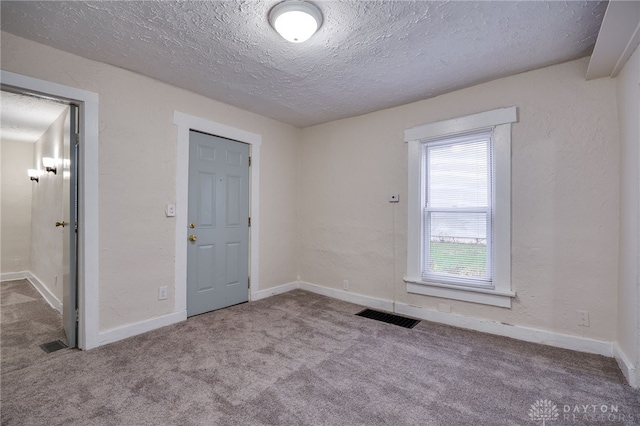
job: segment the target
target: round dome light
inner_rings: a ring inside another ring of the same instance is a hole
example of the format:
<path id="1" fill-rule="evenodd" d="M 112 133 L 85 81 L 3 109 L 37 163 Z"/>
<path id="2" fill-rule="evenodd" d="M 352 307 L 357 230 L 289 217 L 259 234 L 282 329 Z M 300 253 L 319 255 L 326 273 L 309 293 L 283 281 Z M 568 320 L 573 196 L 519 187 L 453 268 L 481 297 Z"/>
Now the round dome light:
<path id="1" fill-rule="evenodd" d="M 301 43 L 307 40 L 319 29 L 322 24 L 322 12 L 314 5 L 304 1 L 285 1 L 274 6 L 269 14 L 269 20 L 273 28 L 285 39 L 293 43 Z"/>

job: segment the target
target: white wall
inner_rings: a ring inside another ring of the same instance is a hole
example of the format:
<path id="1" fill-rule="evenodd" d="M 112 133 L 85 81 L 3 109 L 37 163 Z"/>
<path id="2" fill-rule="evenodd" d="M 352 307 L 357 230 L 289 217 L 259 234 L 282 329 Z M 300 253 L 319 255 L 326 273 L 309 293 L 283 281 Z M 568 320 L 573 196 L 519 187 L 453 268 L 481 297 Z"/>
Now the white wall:
<path id="1" fill-rule="evenodd" d="M 5 70 L 98 93 L 99 97 L 99 272 L 100 331 L 104 331 L 172 313 L 174 305 L 175 218 L 164 217 L 165 205 L 176 200 L 176 164 L 177 130 L 173 123 L 173 114 L 175 110 L 262 135 L 260 183 L 260 286 L 260 290 L 295 281 L 297 276 L 297 223 L 298 185 L 297 178 L 299 130 L 295 128 L 116 67 L 85 59 L 2 32 L 1 66 Z M 158 287 L 167 285 L 170 289 L 168 300 L 158 301 Z"/>
<path id="2" fill-rule="evenodd" d="M 452 305 L 452 313 L 606 341 L 615 341 L 616 329 L 618 229 L 618 171 L 619 153 L 615 81 L 604 79 L 588 82 L 584 79 L 587 58 L 501 79 L 427 100 L 313 127 L 303 129 L 300 165 L 301 280 L 341 290 L 344 279 L 349 280 L 351 292 L 435 310 L 439 301 Z M 407 147 L 403 142 L 403 131 L 418 125 L 508 106 L 518 107 L 519 122 L 512 125 L 512 288 L 518 295 L 510 309 L 408 294 L 402 279 L 406 269 L 407 191 Z M 590 311 L 591 327 L 579 327 L 576 310 Z M 386 199 L 390 193 L 400 193 L 400 204 L 390 204 Z"/>
<path id="3" fill-rule="evenodd" d="M 164 216 L 165 203 L 175 201 L 176 150 L 177 132 L 171 121 L 176 110 L 262 135 L 260 190 L 260 291 L 298 279 L 339 290 L 347 278 L 352 292 L 436 310 L 438 301 L 450 304 L 457 314 L 607 341 L 615 340 L 617 327 L 619 152 L 615 81 L 606 79 L 585 82 L 586 58 L 498 80 L 420 102 L 301 130 L 118 68 L 84 59 L 2 32 L 2 67 L 6 70 L 99 93 L 100 98 L 99 193 L 100 330 L 104 331 L 173 312 L 173 291 L 167 301 L 157 301 L 157 287 L 167 284 L 173 290 L 175 221 Z M 408 294 L 402 281 L 406 264 L 406 219 L 407 153 L 402 133 L 413 126 L 507 106 L 518 106 L 519 122 L 513 125 L 512 214 L 512 283 L 517 295 L 512 310 Z M 579 327 L 575 310 L 590 311 L 591 327 Z M 389 193 L 401 193 L 400 204 L 387 203 Z"/>
<path id="4" fill-rule="evenodd" d="M 31 260 L 29 270 L 60 302 L 63 298 L 63 253 L 64 231 L 62 227 L 55 227 L 55 222 L 63 220 L 63 187 L 64 181 L 61 161 L 57 166 L 57 174 L 46 172 L 42 164 L 42 158 L 49 157 L 62 160 L 64 139 L 69 125 L 69 109 L 67 108 L 51 125 L 39 140 L 35 143 L 32 163 L 34 168 L 41 170 L 40 180 L 33 188 L 31 219 Z"/>
<path id="5" fill-rule="evenodd" d="M 640 219 L 639 201 L 640 197 L 640 48 L 636 50 L 616 79 L 617 84 L 618 112 L 621 146 L 620 177 L 620 227 L 618 308 L 617 317 L 618 331 L 617 342 L 628 362 L 635 366 L 636 386 L 640 385 L 640 283 L 639 278 L 640 270 L 639 255 L 640 233 L 639 225 Z"/>
<path id="6" fill-rule="evenodd" d="M 32 182 L 27 175 L 27 169 L 34 168 L 33 158 L 34 150 L 34 144 L 2 140 L 1 145 L 1 186 L 0 190 L 1 202 L 1 221 L 0 234 L 1 242 L 0 255 L 1 259 L 0 268 L 0 273 L 22 272 L 27 271 L 30 264 L 31 214 L 32 190 L 37 183 Z"/>

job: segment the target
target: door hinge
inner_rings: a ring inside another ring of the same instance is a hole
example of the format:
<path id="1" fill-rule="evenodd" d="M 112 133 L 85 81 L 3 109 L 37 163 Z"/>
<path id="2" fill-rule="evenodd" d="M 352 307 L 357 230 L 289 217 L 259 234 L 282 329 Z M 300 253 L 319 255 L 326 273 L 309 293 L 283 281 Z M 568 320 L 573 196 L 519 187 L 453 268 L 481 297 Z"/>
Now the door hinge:
<path id="1" fill-rule="evenodd" d="M 248 288 L 250 288 L 250 277 L 248 277 Z"/>
<path id="2" fill-rule="evenodd" d="M 248 160 L 249 167 L 251 167 L 252 159 L 251 155 L 250 157 L 249 155 Z"/>
<path id="3" fill-rule="evenodd" d="M 76 307 L 75 314 L 75 321 L 78 322 L 79 320 L 79 311 Z"/>
<path id="4" fill-rule="evenodd" d="M 251 217 L 249 217 L 248 220 L 248 226 L 251 227 Z"/>
<path id="5" fill-rule="evenodd" d="M 80 138 L 79 134 L 76 133 L 75 136 L 75 145 L 79 146 L 80 142 Z"/>

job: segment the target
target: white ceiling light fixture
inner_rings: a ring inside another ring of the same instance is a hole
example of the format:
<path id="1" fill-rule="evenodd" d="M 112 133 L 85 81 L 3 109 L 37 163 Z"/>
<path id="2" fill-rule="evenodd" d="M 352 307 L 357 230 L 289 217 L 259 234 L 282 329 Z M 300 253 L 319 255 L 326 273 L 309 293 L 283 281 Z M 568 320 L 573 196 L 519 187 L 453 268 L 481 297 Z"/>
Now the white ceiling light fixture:
<path id="1" fill-rule="evenodd" d="M 319 29 L 322 24 L 323 19 L 321 11 L 314 5 L 305 1 L 285 1 L 274 6 L 269 13 L 269 21 L 272 27 L 285 39 L 293 43 L 301 43 L 307 40 Z"/>

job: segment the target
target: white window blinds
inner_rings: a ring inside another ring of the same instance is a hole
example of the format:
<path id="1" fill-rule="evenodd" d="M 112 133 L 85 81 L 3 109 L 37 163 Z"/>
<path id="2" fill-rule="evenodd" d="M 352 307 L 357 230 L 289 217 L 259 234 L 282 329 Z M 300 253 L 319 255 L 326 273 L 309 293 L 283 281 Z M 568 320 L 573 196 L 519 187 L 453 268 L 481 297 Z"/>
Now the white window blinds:
<path id="1" fill-rule="evenodd" d="M 423 223 L 422 276 L 426 279 L 466 285 L 491 285 L 492 277 L 492 185 L 491 130 L 483 130 L 473 134 L 423 141 Z"/>

